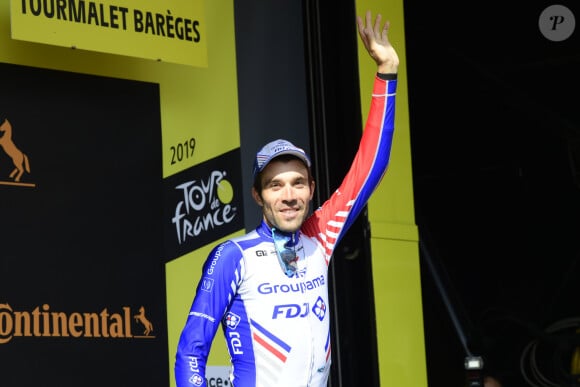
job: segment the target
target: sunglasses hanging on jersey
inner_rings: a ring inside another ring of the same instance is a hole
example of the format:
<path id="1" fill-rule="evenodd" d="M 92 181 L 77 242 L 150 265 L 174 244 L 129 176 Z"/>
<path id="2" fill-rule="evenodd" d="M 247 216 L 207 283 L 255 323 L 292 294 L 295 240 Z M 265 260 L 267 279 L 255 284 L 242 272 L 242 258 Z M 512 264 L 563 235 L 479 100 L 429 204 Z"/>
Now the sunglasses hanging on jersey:
<path id="1" fill-rule="evenodd" d="M 292 277 L 296 271 L 298 259 L 295 248 L 294 234 L 288 235 L 282 233 L 274 228 L 272 228 L 272 236 L 277 254 L 282 270 L 288 277 Z"/>

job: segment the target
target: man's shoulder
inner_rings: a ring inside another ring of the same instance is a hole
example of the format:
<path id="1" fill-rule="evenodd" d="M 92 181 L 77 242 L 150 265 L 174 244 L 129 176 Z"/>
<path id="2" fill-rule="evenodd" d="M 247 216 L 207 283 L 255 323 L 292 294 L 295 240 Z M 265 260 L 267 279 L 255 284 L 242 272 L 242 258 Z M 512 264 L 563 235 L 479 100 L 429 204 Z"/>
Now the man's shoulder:
<path id="1" fill-rule="evenodd" d="M 251 231 L 250 231 L 245 234 L 235 237 L 229 239 L 225 242 L 234 243 L 239 243 L 241 242 L 255 240 L 260 238 L 260 236 L 255 229 Z"/>
<path id="2" fill-rule="evenodd" d="M 246 250 L 256 246 L 266 241 L 255 229 L 243 235 L 231 238 L 223 242 L 216 247 L 222 250 L 227 251 L 237 250 L 242 252 Z"/>

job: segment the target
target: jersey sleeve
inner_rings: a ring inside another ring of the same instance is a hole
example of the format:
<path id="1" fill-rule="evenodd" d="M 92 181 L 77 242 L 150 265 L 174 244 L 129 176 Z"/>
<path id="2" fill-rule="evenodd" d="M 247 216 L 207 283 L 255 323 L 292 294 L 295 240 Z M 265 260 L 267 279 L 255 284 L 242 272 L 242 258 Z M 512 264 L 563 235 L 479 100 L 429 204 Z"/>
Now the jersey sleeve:
<path id="1" fill-rule="evenodd" d="M 302 231 L 309 235 L 317 238 L 324 247 L 327 261 L 331 258 L 335 247 L 364 207 L 371 195 L 379 184 L 387 169 L 389 163 L 394 129 L 395 107 L 395 100 L 397 83 L 396 74 L 388 79 L 383 79 L 377 75 L 374 80 L 373 91 L 370 109 L 358 149 L 348 172 L 339 187 L 323 205 L 315 211 L 303 226 Z"/>
<path id="2" fill-rule="evenodd" d="M 241 266 L 242 253 L 237 245 L 228 241 L 215 247 L 204 263 L 201 276 L 192 305 L 178 343 L 174 369 L 177 387 L 206 386 L 205 377 L 206 363 L 215 334 L 239 284 Z"/>

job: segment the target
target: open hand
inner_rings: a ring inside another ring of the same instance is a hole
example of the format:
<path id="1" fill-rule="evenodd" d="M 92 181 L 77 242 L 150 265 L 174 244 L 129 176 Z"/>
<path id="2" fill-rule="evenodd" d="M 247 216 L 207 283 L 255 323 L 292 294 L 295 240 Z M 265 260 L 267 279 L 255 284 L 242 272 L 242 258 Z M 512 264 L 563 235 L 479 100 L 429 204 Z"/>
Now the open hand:
<path id="1" fill-rule="evenodd" d="M 372 15 L 370 10 L 366 12 L 366 26 L 362 17 L 357 16 L 358 31 L 364 46 L 376 63 L 378 67 L 378 72 L 383 73 L 396 73 L 399 65 L 399 59 L 397 54 L 388 39 L 388 31 L 391 23 L 387 20 L 381 30 L 381 24 L 382 18 L 381 14 L 377 14 L 374 23 L 372 23 Z"/>

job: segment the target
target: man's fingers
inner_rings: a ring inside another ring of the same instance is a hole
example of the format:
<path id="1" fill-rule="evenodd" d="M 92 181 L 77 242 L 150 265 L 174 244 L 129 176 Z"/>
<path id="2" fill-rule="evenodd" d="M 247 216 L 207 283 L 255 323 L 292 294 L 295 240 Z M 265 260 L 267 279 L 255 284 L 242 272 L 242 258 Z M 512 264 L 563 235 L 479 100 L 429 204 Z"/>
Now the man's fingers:
<path id="1" fill-rule="evenodd" d="M 366 26 L 370 28 L 370 27 L 372 24 L 372 15 L 370 10 L 367 10 L 366 15 Z"/>
<path id="2" fill-rule="evenodd" d="M 390 22 L 387 20 L 385 23 L 385 24 L 382 31 L 382 40 L 385 42 L 389 41 L 388 40 L 388 34 L 390 26 Z"/>
<path id="3" fill-rule="evenodd" d="M 359 34 L 360 37 L 364 45 L 364 46 L 368 48 L 368 44 L 367 39 L 368 39 L 366 35 L 365 28 L 362 18 L 359 16 L 357 16 L 357 26 Z"/>
<path id="4" fill-rule="evenodd" d="M 373 29 L 377 37 L 381 35 L 381 25 L 382 15 L 378 13 L 375 19 L 374 27 Z"/>
<path id="5" fill-rule="evenodd" d="M 357 16 L 357 25 L 359 33 L 361 36 L 362 38 L 364 35 L 364 24 L 362 18 L 359 16 Z"/>
<path id="6" fill-rule="evenodd" d="M 367 49 L 370 49 L 370 45 L 374 42 L 383 45 L 388 42 L 388 31 L 390 27 L 390 22 L 388 19 L 381 27 L 382 19 L 382 14 L 377 14 L 373 22 L 371 10 L 366 11 L 365 21 L 361 16 L 357 16 L 357 21 L 359 33 Z"/>
<path id="7" fill-rule="evenodd" d="M 385 23 L 383 30 L 383 33 L 389 32 L 388 31 L 390 27 L 390 22 L 388 19 Z"/>

